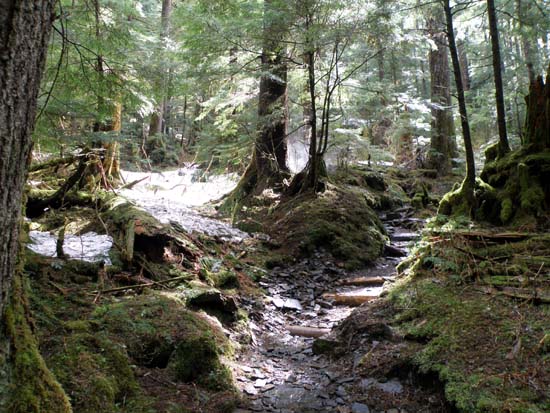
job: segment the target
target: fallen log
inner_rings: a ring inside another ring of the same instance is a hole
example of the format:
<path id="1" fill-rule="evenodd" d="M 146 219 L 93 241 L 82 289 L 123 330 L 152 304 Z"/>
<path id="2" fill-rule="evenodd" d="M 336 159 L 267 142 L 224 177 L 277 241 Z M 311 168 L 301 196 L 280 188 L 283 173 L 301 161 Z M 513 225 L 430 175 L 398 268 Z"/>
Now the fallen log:
<path id="1" fill-rule="evenodd" d="M 507 297 L 529 301 L 532 301 L 533 303 L 546 304 L 550 304 L 550 295 L 546 294 L 541 294 L 540 289 L 524 289 L 509 287 L 505 287 L 501 289 L 492 287 L 486 287 L 480 290 L 488 294 L 497 295 L 502 295 Z"/>
<path id="2" fill-rule="evenodd" d="M 324 298 L 333 301 L 337 305 L 355 306 L 359 306 L 366 302 L 374 300 L 378 298 L 378 295 L 349 295 L 334 293 L 326 293 L 321 296 Z"/>
<path id="3" fill-rule="evenodd" d="M 299 326 L 293 325 L 285 326 L 290 333 L 290 334 L 296 336 L 306 337 L 313 338 L 318 338 L 330 333 L 330 329 L 314 327 Z"/>
<path id="4" fill-rule="evenodd" d="M 187 234 L 176 231 L 169 225 L 161 223 L 147 212 L 137 207 L 124 198 L 110 194 L 102 200 L 100 218 L 105 226 L 106 231 L 113 237 L 115 246 L 119 249 L 121 260 L 127 268 L 142 268 L 148 274 L 148 278 L 159 280 L 170 278 L 171 270 L 184 271 L 195 268 L 201 253 L 194 240 Z"/>
<path id="5" fill-rule="evenodd" d="M 118 190 L 127 189 L 131 189 L 136 185 L 149 178 L 148 176 L 141 178 L 125 184 L 118 188 L 117 188 Z"/>
<path id="6" fill-rule="evenodd" d="M 73 188 L 82 177 L 87 167 L 87 160 L 85 157 L 81 157 L 77 170 L 69 177 L 61 187 L 50 196 L 45 198 L 36 198 L 28 197 L 26 208 L 26 213 L 28 217 L 33 218 L 37 217 L 43 214 L 46 209 L 49 208 L 55 209 L 59 208 L 63 205 L 65 197 L 69 190 Z"/>
<path id="7" fill-rule="evenodd" d="M 71 156 L 51 159 L 47 161 L 40 163 L 34 163 L 30 165 L 29 169 L 29 173 L 38 171 L 52 167 L 55 167 L 61 165 L 66 165 L 74 163 L 77 159 L 77 157 L 72 155 Z"/>
<path id="8" fill-rule="evenodd" d="M 355 278 L 343 279 L 340 283 L 341 285 L 350 286 L 378 286 L 384 284 L 385 280 L 383 277 L 357 277 Z"/>
<path id="9" fill-rule="evenodd" d="M 481 231 L 462 231 L 458 230 L 452 232 L 452 236 L 458 236 L 469 239 L 479 241 L 493 241 L 498 243 L 520 241 L 524 240 L 534 235 L 529 233 L 523 232 L 504 232 L 496 233 Z M 444 236 L 450 234 L 448 232 L 440 231 L 431 231 L 431 234 Z"/>
<path id="10" fill-rule="evenodd" d="M 100 294 L 113 293 L 142 288 L 155 286 L 156 285 L 161 285 L 169 282 L 185 280 L 188 280 L 193 276 L 189 275 L 175 277 L 161 281 L 151 281 L 146 283 L 127 286 L 117 287 L 109 289 L 92 291 L 93 294 Z M 164 289 L 166 287 L 163 285 Z"/>

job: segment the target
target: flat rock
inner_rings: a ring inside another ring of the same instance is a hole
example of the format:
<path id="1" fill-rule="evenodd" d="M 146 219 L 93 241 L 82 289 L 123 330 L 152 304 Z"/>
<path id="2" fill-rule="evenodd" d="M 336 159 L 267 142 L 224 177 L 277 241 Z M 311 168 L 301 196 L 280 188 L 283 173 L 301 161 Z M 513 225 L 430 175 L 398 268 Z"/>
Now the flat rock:
<path id="1" fill-rule="evenodd" d="M 413 232 L 407 232 L 403 233 L 396 233 L 389 236 L 392 241 L 399 242 L 411 241 L 416 240 L 420 238 L 420 234 Z"/>
<path id="2" fill-rule="evenodd" d="M 351 406 L 351 412 L 354 413 L 370 413 L 370 410 L 368 406 L 364 404 L 360 403 L 353 403 Z"/>
<path id="3" fill-rule="evenodd" d="M 257 379 L 254 384 L 254 387 L 258 388 L 262 388 L 266 386 L 267 384 L 267 380 L 263 379 Z"/>
<path id="4" fill-rule="evenodd" d="M 248 384 L 244 387 L 243 391 L 247 394 L 252 395 L 256 395 L 258 394 L 258 390 L 255 388 L 253 384 Z"/>
<path id="5" fill-rule="evenodd" d="M 271 301 L 275 306 L 277 308 L 283 308 L 285 303 L 285 300 L 282 299 L 277 297 L 273 297 L 272 296 Z"/>
<path id="6" fill-rule="evenodd" d="M 298 300 L 289 298 L 284 301 L 283 309 L 289 310 L 300 311 L 302 310 L 302 306 Z"/>

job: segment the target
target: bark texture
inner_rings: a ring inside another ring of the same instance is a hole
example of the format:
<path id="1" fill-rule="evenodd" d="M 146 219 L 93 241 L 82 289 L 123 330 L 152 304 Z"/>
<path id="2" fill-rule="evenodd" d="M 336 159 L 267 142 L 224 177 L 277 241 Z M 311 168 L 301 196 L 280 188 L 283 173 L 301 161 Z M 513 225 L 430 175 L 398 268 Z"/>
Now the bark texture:
<path id="1" fill-rule="evenodd" d="M 451 169 L 451 158 L 455 149 L 453 143 L 455 139 L 455 130 L 452 109 L 450 74 L 448 55 L 447 37 L 443 29 L 443 16 L 441 15 L 436 18 L 432 19 L 428 22 L 428 28 L 430 32 L 430 36 L 437 48 L 430 51 L 429 56 L 429 61 L 431 80 L 431 95 L 432 107 L 431 112 L 432 116 L 431 129 L 431 150 L 429 156 L 429 168 L 437 170 L 442 175 L 449 173 Z"/>
<path id="2" fill-rule="evenodd" d="M 530 145 L 539 150 L 545 150 L 550 149 L 550 64 L 546 76 L 546 83 L 540 75 L 531 85 L 529 94 L 526 98 L 527 108 L 527 114 L 525 128 L 524 146 Z"/>
<path id="3" fill-rule="evenodd" d="M 446 27 L 452 63 L 458 98 L 462 130 L 466 156 L 466 177 L 462 186 L 462 190 L 466 200 L 471 210 L 475 207 L 474 189 L 475 187 L 475 163 L 472 143 L 467 111 L 462 76 L 459 59 L 454 30 L 453 15 L 450 0 L 444 0 L 444 7 L 446 22 Z"/>
<path id="4" fill-rule="evenodd" d="M 276 15 L 272 0 L 265 0 L 264 44 L 261 58 L 263 74 L 260 81 L 258 113 L 259 117 L 259 126 L 254 155 L 258 176 L 270 178 L 279 176 L 281 172 L 287 172 L 286 160 L 287 152 L 286 137 L 288 117 L 287 112 L 287 66 L 285 60 L 285 49 L 281 41 L 284 34 L 284 23 L 281 16 Z"/>
<path id="5" fill-rule="evenodd" d="M 157 86 L 162 90 L 158 106 L 152 114 L 151 116 L 149 132 L 149 136 L 153 136 L 165 132 L 167 124 L 169 104 L 168 90 L 169 72 L 164 69 L 161 69 L 161 77 Z M 161 19 L 161 40 L 164 42 L 166 38 L 168 38 L 170 34 L 171 25 L 170 25 L 173 6 L 172 3 L 173 0 L 162 0 Z"/>
<path id="6" fill-rule="evenodd" d="M 31 138 L 36 110 L 36 105 L 40 79 L 43 71 L 53 13 L 54 0 L 0 0 L 0 179 L 0 221 L 2 229 L 0 235 L 0 314 L 4 309 L 11 279 L 15 268 L 19 234 L 19 223 L 22 200 L 22 192 L 32 145 Z"/>
<path id="7" fill-rule="evenodd" d="M 497 120 L 499 136 L 499 154 L 502 156 L 510 151 L 507 135 L 505 113 L 504 96 L 502 78 L 502 62 L 500 52 L 499 36 L 498 31 L 497 19 L 494 0 L 487 0 L 487 5 L 492 51 L 492 59 L 494 75 L 496 104 L 497 108 Z"/>
<path id="8" fill-rule="evenodd" d="M 231 209 L 233 213 L 237 213 L 242 202 L 251 194 L 260 193 L 267 188 L 281 189 L 284 178 L 290 176 L 286 161 L 287 155 L 287 126 L 288 122 L 287 101 L 287 76 L 286 49 L 283 41 L 288 25 L 281 10 L 282 3 L 275 0 L 264 0 L 264 22 L 262 56 L 261 54 L 262 73 L 259 90 L 258 113 L 259 118 L 256 137 L 252 159 L 238 185 L 225 200 L 223 209 Z"/>
<path id="9" fill-rule="evenodd" d="M 29 163 L 32 144 L 31 137 L 35 119 L 40 80 L 43 72 L 55 0 L 0 0 L 0 229 L 0 315 L 1 319 L 0 338 L 0 411 L 14 413 L 71 413 L 71 408 L 66 395 L 45 364 L 38 350 L 38 344 L 32 330 L 32 323 L 20 259 L 19 234 L 23 187 Z"/>

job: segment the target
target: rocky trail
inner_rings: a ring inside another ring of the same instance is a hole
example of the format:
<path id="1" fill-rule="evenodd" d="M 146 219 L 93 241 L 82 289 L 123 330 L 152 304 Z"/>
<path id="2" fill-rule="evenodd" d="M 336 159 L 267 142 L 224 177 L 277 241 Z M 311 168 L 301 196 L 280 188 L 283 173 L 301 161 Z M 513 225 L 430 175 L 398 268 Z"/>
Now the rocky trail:
<path id="1" fill-rule="evenodd" d="M 379 259 L 373 266 L 361 271 L 347 272 L 327 252 L 319 251 L 311 258 L 302 260 L 286 268 L 275 267 L 260 283 L 266 294 L 264 302 L 244 301 L 244 306 L 249 313 L 253 342 L 243 354 L 239 355 L 233 366 L 238 387 L 242 390 L 244 398 L 242 405 L 236 412 L 310 412 L 375 413 L 370 400 L 365 398 L 366 390 L 373 389 L 383 398 L 396 400 L 395 405 L 385 411 L 389 413 L 406 412 L 400 406 L 399 400 L 404 397 L 414 397 L 418 390 L 409 380 L 399 380 L 395 377 L 380 381 L 369 377 L 359 377 L 354 371 L 356 360 L 349 363 L 333 360 L 316 347 L 315 338 L 326 333 L 351 314 L 354 305 L 377 298 L 382 292 L 385 284 L 394 282 L 396 265 L 400 262 L 413 241 L 418 238 L 418 220 L 411 217 L 412 210 L 404 209 L 381 216 L 392 239 L 384 257 Z"/>
<path id="2" fill-rule="evenodd" d="M 269 270 L 259 283 L 264 295 L 238 297 L 238 302 L 248 315 L 249 344 L 243 346 L 229 366 L 242 397 L 236 413 L 265 412 L 293 413 L 324 412 L 351 413 L 375 413 L 440 412 L 428 402 L 434 391 L 421 388 L 409 373 L 370 376 L 358 368 L 366 352 L 376 358 L 393 357 L 395 344 L 385 344 L 390 319 L 382 319 L 382 331 L 363 341 L 347 344 L 345 357 L 333 357 L 334 337 L 330 333 L 352 314 L 353 310 L 365 302 L 375 301 L 395 279 L 397 266 L 407 254 L 414 241 L 418 239 L 423 220 L 415 218 L 413 208 L 406 206 L 394 211 L 382 213 L 380 217 L 392 241 L 385 247 L 384 256 L 364 270 L 349 271 L 327 251 L 319 250 L 308 258 Z M 224 222 L 205 215 L 205 211 L 197 208 L 217 198 L 235 183 L 229 178 L 222 177 L 205 183 L 193 181 L 194 169 L 155 174 L 127 173 L 126 180 L 138 182 L 132 188 L 120 191 L 122 195 L 144 209 L 160 221 L 187 232 L 195 231 L 218 237 L 220 241 L 238 245 L 250 235 Z M 78 236 L 67 236 L 65 252 L 71 257 L 89 261 L 105 260 L 112 245 L 111 237 L 90 233 Z M 33 231 L 30 238 L 35 242 L 28 247 L 41 254 L 53 257 L 56 253 L 56 237 L 51 234 Z M 242 332 L 235 332 L 237 341 Z M 442 402 L 436 397 L 434 405 Z"/>

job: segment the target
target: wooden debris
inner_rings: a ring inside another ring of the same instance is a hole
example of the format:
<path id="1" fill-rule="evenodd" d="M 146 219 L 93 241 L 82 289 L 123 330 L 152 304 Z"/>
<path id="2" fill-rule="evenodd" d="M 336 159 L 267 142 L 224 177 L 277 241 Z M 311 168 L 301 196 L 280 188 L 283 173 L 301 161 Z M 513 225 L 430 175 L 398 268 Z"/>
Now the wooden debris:
<path id="1" fill-rule="evenodd" d="M 285 328 L 289 331 L 291 335 L 306 337 L 315 338 L 321 337 L 327 334 L 332 330 L 329 329 L 321 328 L 290 325 Z"/>
<path id="2" fill-rule="evenodd" d="M 470 239 L 479 240 L 492 241 L 501 243 L 506 242 L 520 241 L 530 237 L 532 234 L 527 233 L 523 232 L 507 232 L 495 233 L 480 231 L 457 231 L 452 233 L 455 236 L 459 236 Z M 442 232 L 441 235 L 445 235 Z"/>
<path id="3" fill-rule="evenodd" d="M 385 280 L 383 277 L 355 277 L 357 278 L 342 279 L 340 283 L 347 286 L 378 286 L 384 284 Z"/>
<path id="4" fill-rule="evenodd" d="M 26 213 L 29 218 L 36 218 L 43 214 L 46 208 L 58 209 L 63 205 L 65 197 L 69 190 L 73 188 L 83 176 L 87 166 L 86 158 L 82 157 L 76 170 L 64 183 L 57 191 L 50 196 L 45 198 L 34 198 L 30 196 L 28 198 L 26 208 Z"/>
<path id="5" fill-rule="evenodd" d="M 105 290 L 91 292 L 95 294 L 100 294 L 120 292 L 128 290 L 149 287 L 156 285 L 161 285 L 168 282 L 183 280 L 188 280 L 192 277 L 189 275 L 183 275 L 185 276 L 180 276 L 160 281 L 152 281 L 147 283 L 128 286 L 118 287 Z"/>
<path id="6" fill-rule="evenodd" d="M 550 304 L 550 295 L 546 294 L 541 294 L 541 289 L 525 289 L 509 287 L 501 288 L 486 287 L 481 290 L 488 294 L 499 295 L 503 295 L 512 298 L 520 299 L 534 302 L 535 303 Z"/>
<path id="7" fill-rule="evenodd" d="M 359 306 L 364 303 L 371 301 L 379 297 L 376 295 L 349 295 L 329 293 L 323 294 L 323 298 L 331 300 L 337 305 L 355 306 Z"/>
<path id="8" fill-rule="evenodd" d="M 77 159 L 77 156 L 70 156 L 61 158 L 57 158 L 46 161 L 42 163 L 34 163 L 30 165 L 29 169 L 29 173 L 38 171 L 52 167 L 56 167 L 60 165 L 66 165 L 74 163 Z"/>

